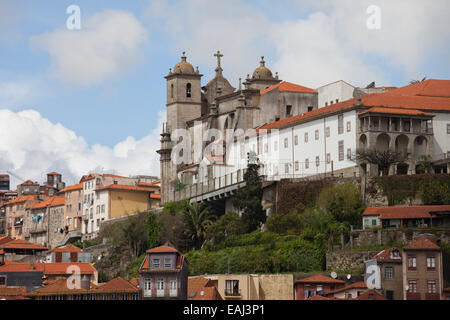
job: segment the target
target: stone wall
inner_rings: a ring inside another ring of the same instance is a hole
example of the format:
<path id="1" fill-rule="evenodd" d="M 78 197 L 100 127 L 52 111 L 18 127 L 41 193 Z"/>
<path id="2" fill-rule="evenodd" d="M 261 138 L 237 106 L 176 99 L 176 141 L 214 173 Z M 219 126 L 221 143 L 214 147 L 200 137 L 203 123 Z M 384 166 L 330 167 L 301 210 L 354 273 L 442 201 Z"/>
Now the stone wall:
<path id="1" fill-rule="evenodd" d="M 326 270 L 336 270 L 340 271 L 349 270 L 364 270 L 364 261 L 369 260 L 379 252 L 377 251 L 359 251 L 355 252 L 347 251 L 341 251 L 337 252 L 326 253 Z"/>
<path id="2" fill-rule="evenodd" d="M 436 235 L 442 242 L 450 243 L 450 228 L 410 228 L 408 229 L 388 229 L 366 230 L 355 230 L 351 232 L 351 240 L 347 247 L 353 248 L 362 246 L 366 246 L 375 244 L 382 245 L 388 245 L 394 243 L 399 243 L 406 244 L 417 239 L 420 234 L 429 233 Z"/>

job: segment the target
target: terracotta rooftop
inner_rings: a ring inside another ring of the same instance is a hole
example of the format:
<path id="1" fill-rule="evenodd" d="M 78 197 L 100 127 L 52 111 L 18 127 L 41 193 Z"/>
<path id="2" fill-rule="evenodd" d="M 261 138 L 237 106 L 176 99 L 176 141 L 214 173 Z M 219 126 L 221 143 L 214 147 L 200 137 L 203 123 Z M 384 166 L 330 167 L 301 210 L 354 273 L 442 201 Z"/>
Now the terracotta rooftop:
<path id="1" fill-rule="evenodd" d="M 369 290 L 360 295 L 360 296 L 353 299 L 351 300 L 387 300 L 387 298 L 382 295 L 375 290 L 374 289 L 370 289 L 372 290 Z"/>
<path id="2" fill-rule="evenodd" d="M 126 185 L 113 184 L 106 186 L 95 189 L 98 191 L 105 190 L 123 190 L 128 191 L 147 192 L 151 192 L 151 190 L 147 188 L 143 187 L 136 186 L 130 185 Z"/>
<path id="3" fill-rule="evenodd" d="M 42 272 L 46 275 L 70 275 L 73 273 L 68 271 L 70 266 L 76 266 L 80 268 L 81 274 L 88 274 L 92 275 L 96 271 L 94 267 L 88 263 L 73 263 L 75 262 L 67 263 L 37 263 L 33 264 L 27 263 L 19 263 L 9 262 L 0 267 L 0 271 L 15 272 L 38 271 Z"/>
<path id="4" fill-rule="evenodd" d="M 3 237 L 0 237 L 0 246 L 5 243 L 12 241 L 13 239 L 7 236 Z"/>
<path id="5" fill-rule="evenodd" d="M 401 260 L 401 255 L 400 251 L 396 248 L 391 248 L 383 250 L 373 257 L 373 259 L 382 260 L 392 260 L 391 255 L 391 253 L 395 250 L 399 251 L 399 256 L 396 260 L 402 261 Z"/>
<path id="6" fill-rule="evenodd" d="M 450 80 L 429 79 L 424 81 L 393 90 L 389 92 L 389 94 L 396 95 L 416 96 L 435 97 L 443 97 L 450 98 L 450 93 L 449 89 L 450 85 Z"/>
<path id="7" fill-rule="evenodd" d="M 69 192 L 71 191 L 82 190 L 83 185 L 81 184 L 83 183 L 79 183 L 79 184 L 72 185 L 65 188 L 58 192 L 60 193 Z"/>
<path id="8" fill-rule="evenodd" d="M 35 185 L 39 186 L 39 183 L 38 182 L 34 182 L 30 180 L 26 180 L 25 182 L 21 183 L 21 185 L 32 185 L 37 186 Z"/>
<path id="9" fill-rule="evenodd" d="M 149 253 L 160 253 L 175 252 L 179 252 L 176 249 L 168 246 L 161 246 L 157 247 L 150 249 L 145 252 Z"/>
<path id="10" fill-rule="evenodd" d="M 71 244 L 69 244 L 67 245 L 53 249 L 51 252 L 75 252 L 80 253 L 84 251 L 82 249 Z"/>
<path id="11" fill-rule="evenodd" d="M 0 287 L 0 301 L 1 299 L 12 300 L 21 300 L 25 299 L 25 296 L 27 292 L 26 287 L 22 286 L 23 287 Z"/>
<path id="12" fill-rule="evenodd" d="M 17 197 L 17 198 L 6 203 L 5 204 L 5 205 L 9 205 L 13 204 L 20 203 L 28 201 L 33 201 L 35 200 L 35 196 L 33 195 L 26 195 L 28 196 L 23 196 Z"/>
<path id="13" fill-rule="evenodd" d="M 430 218 L 434 213 L 441 212 L 446 212 L 450 211 L 450 205 L 433 205 L 431 206 L 402 206 L 380 207 L 369 207 L 363 212 L 363 216 L 369 216 L 378 215 L 382 219 L 395 219 L 414 218 L 418 219 L 423 218 Z"/>
<path id="14" fill-rule="evenodd" d="M 363 282 L 357 282 L 346 286 L 326 293 L 326 295 L 329 295 L 345 291 L 353 289 L 367 289 L 367 285 Z"/>
<path id="15" fill-rule="evenodd" d="M 384 107 L 373 107 L 361 113 L 358 115 L 362 115 L 368 113 L 372 113 L 393 114 L 402 115 L 421 116 L 427 116 L 432 117 L 436 116 L 434 114 L 421 111 L 412 109 L 389 108 Z"/>
<path id="16" fill-rule="evenodd" d="M 50 172 L 52 173 L 48 173 L 47 175 L 62 175 L 60 173 L 54 172 Z"/>
<path id="17" fill-rule="evenodd" d="M 59 280 L 48 281 L 46 285 L 42 288 L 33 291 L 28 294 L 28 296 L 37 296 L 54 295 L 71 294 L 75 294 L 88 293 L 89 291 L 85 289 L 80 288 L 78 289 L 72 289 L 68 287 L 67 279 L 57 279 Z"/>
<path id="18" fill-rule="evenodd" d="M 126 280 L 121 277 L 117 277 L 91 291 L 94 293 L 137 293 L 139 289 L 129 281 Z"/>
<path id="19" fill-rule="evenodd" d="M 261 95 L 263 95 L 276 89 L 280 92 L 291 92 L 312 93 L 317 93 L 317 91 L 313 89 L 285 81 L 284 81 L 280 83 L 263 90 L 261 90 Z"/>
<path id="20" fill-rule="evenodd" d="M 161 197 L 161 194 L 151 193 L 150 196 L 151 199 L 159 199 L 160 201 Z"/>
<path id="21" fill-rule="evenodd" d="M 139 286 L 139 278 L 133 278 L 128 281 L 133 285 L 137 287 Z"/>
<path id="22" fill-rule="evenodd" d="M 22 249 L 35 250 L 39 250 L 46 251 L 47 249 L 48 248 L 29 242 L 25 240 L 17 239 L 18 240 L 13 240 L 3 244 L 0 246 L 4 249 Z"/>
<path id="23" fill-rule="evenodd" d="M 420 237 L 418 239 L 412 242 L 403 248 L 405 250 L 412 250 L 417 249 L 424 250 L 422 249 L 429 250 L 441 250 L 441 248 L 437 243 L 438 238 Z"/>
<path id="24" fill-rule="evenodd" d="M 326 297 L 319 295 L 315 295 L 305 300 L 333 300 L 333 298 L 331 297 Z"/>
<path id="25" fill-rule="evenodd" d="M 57 197 L 51 197 L 47 199 L 46 200 L 29 206 L 30 209 L 40 209 L 45 208 L 49 206 L 51 207 L 60 206 L 65 204 L 65 197 L 59 196 L 55 196 Z"/>
<path id="26" fill-rule="evenodd" d="M 345 284 L 345 282 L 341 280 L 331 278 L 320 274 L 317 274 L 303 279 L 297 280 L 296 283 L 328 283 Z"/>

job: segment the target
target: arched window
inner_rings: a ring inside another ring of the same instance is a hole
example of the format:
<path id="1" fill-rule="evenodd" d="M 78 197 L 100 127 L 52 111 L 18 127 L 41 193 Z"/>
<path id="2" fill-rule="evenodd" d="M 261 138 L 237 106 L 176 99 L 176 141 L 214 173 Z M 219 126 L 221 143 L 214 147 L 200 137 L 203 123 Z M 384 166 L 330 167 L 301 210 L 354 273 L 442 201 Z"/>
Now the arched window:
<path id="1" fill-rule="evenodd" d="M 174 96 L 174 86 L 175 85 L 171 84 L 171 97 L 173 100 Z"/>
<path id="2" fill-rule="evenodd" d="M 186 97 L 189 98 L 191 97 L 191 85 L 189 82 L 186 86 Z"/>

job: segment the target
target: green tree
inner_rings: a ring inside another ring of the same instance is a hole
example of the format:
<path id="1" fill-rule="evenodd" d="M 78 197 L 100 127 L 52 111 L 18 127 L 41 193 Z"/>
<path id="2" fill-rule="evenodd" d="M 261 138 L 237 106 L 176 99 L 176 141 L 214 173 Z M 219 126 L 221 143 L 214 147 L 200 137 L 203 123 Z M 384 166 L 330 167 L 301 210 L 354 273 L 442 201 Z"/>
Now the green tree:
<path id="1" fill-rule="evenodd" d="M 135 259 L 141 255 L 148 247 L 148 241 L 146 229 L 145 224 L 147 213 L 140 213 L 134 216 L 129 216 L 123 223 L 119 224 L 121 231 L 121 236 L 125 244 L 131 249 L 132 257 Z"/>
<path id="2" fill-rule="evenodd" d="M 228 237 L 230 236 L 244 234 L 246 230 L 244 225 L 243 225 L 241 217 L 237 213 L 233 211 L 229 211 L 218 219 L 209 227 L 207 232 L 208 234 L 208 239 L 212 240 L 216 243 L 220 243 Z"/>
<path id="3" fill-rule="evenodd" d="M 343 185 L 336 185 L 322 190 L 317 200 L 317 207 L 324 212 L 331 215 L 337 222 L 341 222 L 350 225 L 359 225 L 361 222 L 361 216 L 363 209 L 362 197 L 359 188 L 355 185 L 350 183 L 346 183 Z"/>
<path id="4" fill-rule="evenodd" d="M 207 207 L 201 203 L 193 203 L 185 208 L 183 215 L 183 221 L 185 226 L 185 230 L 187 234 L 192 241 L 195 248 L 200 248 L 203 244 L 206 238 L 207 234 L 208 227 L 210 227 L 215 217 L 211 212 L 210 207 Z"/>
<path id="5" fill-rule="evenodd" d="M 450 204 L 450 189 L 448 184 L 437 180 L 432 180 L 427 182 L 422 185 L 421 192 L 421 196 L 422 200 L 425 205 L 443 205 Z"/>
<path id="6" fill-rule="evenodd" d="M 280 234 L 291 234 L 293 235 L 301 233 L 302 224 L 301 217 L 297 210 L 292 210 L 286 214 L 281 214 L 277 213 L 273 215 L 267 219 L 266 226 L 268 231 L 273 232 Z"/>
<path id="7" fill-rule="evenodd" d="M 160 243 L 160 237 L 162 225 L 157 219 L 156 214 L 153 212 L 149 212 L 147 215 L 145 223 L 145 227 L 147 235 L 148 248 L 152 248 L 158 246 Z"/>
<path id="8" fill-rule="evenodd" d="M 262 208 L 261 201 L 263 193 L 261 186 L 261 183 L 259 175 L 259 164 L 249 164 L 246 172 L 244 175 L 244 180 L 247 184 L 242 188 L 238 189 L 237 193 L 232 200 L 233 205 L 238 208 L 239 208 L 242 213 L 242 219 L 245 226 L 246 226 L 247 232 L 251 232 L 259 228 L 261 224 L 266 221 L 266 214 Z"/>

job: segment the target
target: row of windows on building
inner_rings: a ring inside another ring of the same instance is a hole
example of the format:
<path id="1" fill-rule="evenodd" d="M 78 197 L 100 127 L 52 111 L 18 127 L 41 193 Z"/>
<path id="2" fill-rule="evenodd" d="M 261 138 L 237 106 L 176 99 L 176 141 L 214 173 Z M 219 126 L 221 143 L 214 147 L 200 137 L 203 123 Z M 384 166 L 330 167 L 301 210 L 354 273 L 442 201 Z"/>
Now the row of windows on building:
<path id="1" fill-rule="evenodd" d="M 161 268 L 162 266 L 167 269 L 171 269 L 172 267 L 172 259 L 168 258 L 164 258 L 164 261 L 158 258 L 155 258 L 151 260 L 152 262 L 151 264 L 152 268 L 157 269 Z M 162 263 L 163 261 L 163 265 Z"/>
<path id="2" fill-rule="evenodd" d="M 416 256 L 412 255 L 409 255 L 408 258 L 408 270 L 412 271 L 416 271 L 417 269 L 417 260 Z M 436 263 L 435 258 L 434 256 L 431 256 L 427 257 L 426 271 L 435 271 L 436 269 Z"/>
<path id="3" fill-rule="evenodd" d="M 342 118 L 340 118 L 339 122 L 340 124 L 342 121 L 342 125 L 338 125 L 338 134 L 344 134 L 343 126 L 343 116 L 338 116 Z M 245 158 L 245 147 L 244 143 L 240 143 L 240 151 L 241 159 Z M 289 148 L 289 138 L 284 138 L 284 149 Z M 295 134 L 294 139 L 294 144 L 295 146 L 299 145 L 299 136 Z M 264 143 L 264 153 L 268 153 L 270 152 L 268 143 Z M 320 134 L 319 130 L 315 130 L 315 139 L 317 142 L 320 138 Z M 309 135 L 306 131 L 304 134 L 304 143 L 308 143 L 309 139 Z M 327 138 L 330 137 L 330 127 L 326 127 L 325 131 L 325 135 Z M 273 146 L 274 151 L 278 151 L 278 141 L 274 141 Z M 349 120 L 347 123 L 347 132 L 351 132 L 351 123 Z M 252 147 L 254 152 L 256 152 L 254 144 Z M 342 159 L 340 161 L 344 160 L 342 155 Z"/>
<path id="4" fill-rule="evenodd" d="M 147 297 L 152 296 L 153 283 L 153 279 L 151 278 L 144 278 L 144 296 Z M 176 278 L 169 278 L 168 281 L 169 291 L 170 295 L 176 296 L 178 286 L 178 282 Z M 156 282 L 156 286 L 157 294 L 159 293 L 163 296 L 166 285 L 166 279 L 162 277 L 161 278 L 157 278 Z"/>
<path id="5" fill-rule="evenodd" d="M 438 293 L 437 288 L 437 280 L 431 279 L 433 280 L 425 280 L 426 282 L 427 293 L 435 294 Z M 418 291 L 417 287 L 418 287 L 419 280 L 417 279 L 408 279 L 408 293 L 417 293 Z"/>

